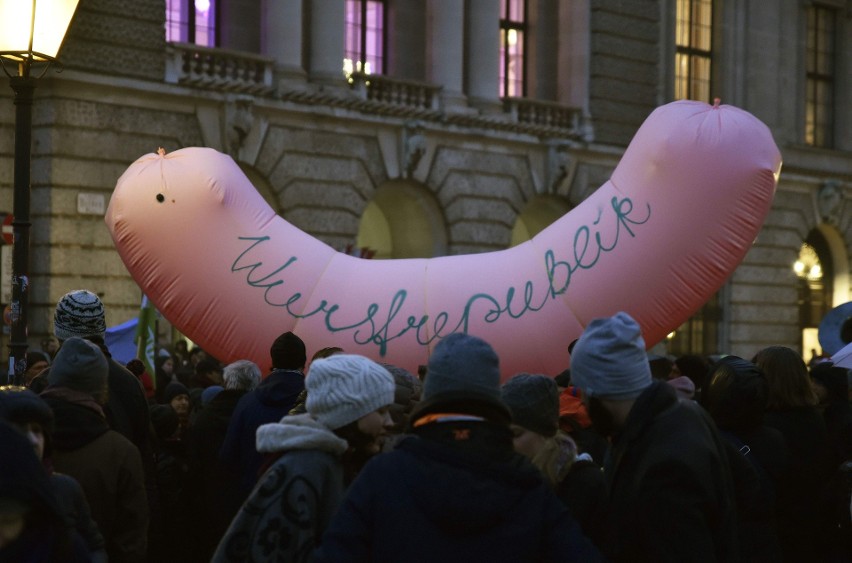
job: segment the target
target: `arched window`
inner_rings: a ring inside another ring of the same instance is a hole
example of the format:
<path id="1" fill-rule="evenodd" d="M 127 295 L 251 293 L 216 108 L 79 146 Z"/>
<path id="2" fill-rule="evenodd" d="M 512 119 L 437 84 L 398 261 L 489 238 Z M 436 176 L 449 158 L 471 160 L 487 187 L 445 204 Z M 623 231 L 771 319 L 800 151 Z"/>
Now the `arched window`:
<path id="1" fill-rule="evenodd" d="M 395 180 L 379 186 L 362 215 L 356 242 L 356 247 L 377 259 L 388 258 L 428 258 L 445 255 L 447 242 L 444 219 L 439 206 L 430 192 L 423 186 L 411 181 Z"/>
<path id="2" fill-rule="evenodd" d="M 800 248 L 798 257 L 792 267 L 798 279 L 798 293 L 799 323 L 802 334 L 802 348 L 806 360 L 810 360 L 814 350 L 821 353 L 818 336 L 818 328 L 824 316 L 832 309 L 833 287 L 833 266 L 829 244 L 819 230 L 813 229 Z"/>
<path id="3" fill-rule="evenodd" d="M 170 42 L 181 42 L 210 47 L 218 46 L 217 20 L 218 16 L 218 0 L 166 0 L 166 40 Z"/>

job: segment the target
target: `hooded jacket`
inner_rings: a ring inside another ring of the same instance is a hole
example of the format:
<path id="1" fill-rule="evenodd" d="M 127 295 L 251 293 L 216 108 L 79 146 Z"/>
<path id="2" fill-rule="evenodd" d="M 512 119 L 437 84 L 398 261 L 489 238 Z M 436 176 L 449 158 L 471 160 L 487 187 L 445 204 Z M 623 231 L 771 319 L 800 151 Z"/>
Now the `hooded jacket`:
<path id="1" fill-rule="evenodd" d="M 213 562 L 273 561 L 301 562 L 309 560 L 343 495 L 343 471 L 339 458 L 348 448 L 347 442 L 307 414 L 286 416 L 278 423 L 262 425 L 257 431 L 257 451 L 264 453 L 283 453 L 263 475 L 251 494 L 230 525 L 213 557 Z"/>
<path id="2" fill-rule="evenodd" d="M 218 457 L 227 467 L 239 472 L 239 488 L 241 501 L 247 496 L 257 481 L 263 458 L 255 449 L 255 433 L 262 424 L 277 422 L 291 410 L 304 387 L 304 375 L 301 371 L 276 369 L 267 376 L 257 388 L 243 396 L 237 404 L 230 421 L 225 439 Z"/>
<path id="3" fill-rule="evenodd" d="M 430 423 L 415 429 L 415 436 L 404 439 L 394 451 L 374 457 L 354 481 L 324 537 L 314 561 L 343 562 L 391 562 L 550 561 L 597 561 L 601 556 L 583 535 L 567 509 L 544 481 L 539 471 L 525 459 L 512 451 L 511 434 L 507 427 L 483 421 Z"/>

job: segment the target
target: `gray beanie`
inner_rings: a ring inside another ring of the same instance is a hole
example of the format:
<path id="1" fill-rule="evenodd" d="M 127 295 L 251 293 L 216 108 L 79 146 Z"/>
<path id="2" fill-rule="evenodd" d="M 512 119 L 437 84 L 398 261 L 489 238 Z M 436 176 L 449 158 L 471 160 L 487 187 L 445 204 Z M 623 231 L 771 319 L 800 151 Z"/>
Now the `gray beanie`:
<path id="1" fill-rule="evenodd" d="M 625 400 L 634 399 L 653 382 L 641 330 L 637 322 L 625 312 L 619 312 L 611 317 L 595 319 L 586 328 L 576 345 L 571 355 L 571 375 L 573 384 L 581 389 L 586 396 L 617 400 Z"/>
<path id="2" fill-rule="evenodd" d="M 306 410 L 316 420 L 333 430 L 347 425 L 372 412 L 394 403 L 395 384 L 394 379 L 386 369 L 366 357 L 348 354 L 338 354 L 326 358 L 313 361 L 305 383 L 307 392 Z"/>
<path id="3" fill-rule="evenodd" d="M 517 425 L 547 437 L 554 436 L 558 428 L 559 406 L 558 390 L 555 381 L 547 376 L 522 373 L 516 375 L 502 386 L 501 393 L 503 401 L 509 408 L 512 414 L 513 423 Z"/>
<path id="4" fill-rule="evenodd" d="M 463 333 L 453 333 L 442 339 L 437 345 L 429 358 L 426 378 L 423 388 L 422 400 L 412 414 L 412 421 L 423 415 L 443 410 L 483 416 L 491 420 L 508 423 L 511 417 L 510 412 L 500 397 L 500 381 L 499 360 L 497 354 L 489 344 L 480 338 Z"/>
<path id="5" fill-rule="evenodd" d="M 53 362 L 48 373 L 48 381 L 50 385 L 70 388 L 90 395 L 97 398 L 102 394 L 107 387 L 107 380 L 109 368 L 106 357 L 99 347 L 93 343 L 78 337 L 71 337 L 64 341 Z"/>
<path id="6" fill-rule="evenodd" d="M 92 336 L 104 337 L 106 328 L 104 307 L 98 296 L 87 290 L 75 290 L 64 295 L 57 304 L 54 315 L 54 335 L 61 340 L 66 340 L 72 337 L 79 337 L 84 338 Z"/>

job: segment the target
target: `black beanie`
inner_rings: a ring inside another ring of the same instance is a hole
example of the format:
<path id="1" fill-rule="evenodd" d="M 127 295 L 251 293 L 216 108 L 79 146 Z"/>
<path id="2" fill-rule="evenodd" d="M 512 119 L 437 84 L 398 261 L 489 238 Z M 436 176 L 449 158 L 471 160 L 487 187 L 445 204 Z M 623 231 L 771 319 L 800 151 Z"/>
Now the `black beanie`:
<path id="1" fill-rule="evenodd" d="M 190 393 L 187 387 L 181 383 L 176 381 L 168 384 L 164 391 L 164 400 L 167 404 L 171 402 L 171 400 L 180 395 L 188 395 L 189 397 Z"/>
<path id="2" fill-rule="evenodd" d="M 558 428 L 559 406 L 559 399 L 557 386 L 554 380 L 547 376 L 522 373 L 516 375 L 501 387 L 501 397 L 512 413 L 513 422 L 517 425 L 547 437 L 554 436 Z"/>
<path id="3" fill-rule="evenodd" d="M 270 354 L 273 368 L 279 369 L 300 370 L 304 368 L 307 359 L 305 346 L 303 341 L 293 333 L 289 331 L 280 335 L 273 343 L 270 350 Z"/>
<path id="4" fill-rule="evenodd" d="M 46 433 L 52 433 L 54 424 L 54 416 L 52 410 L 44 400 L 29 389 L 17 386 L 1 386 L 0 391 L 0 419 L 15 424 L 34 422 L 38 423 Z"/>

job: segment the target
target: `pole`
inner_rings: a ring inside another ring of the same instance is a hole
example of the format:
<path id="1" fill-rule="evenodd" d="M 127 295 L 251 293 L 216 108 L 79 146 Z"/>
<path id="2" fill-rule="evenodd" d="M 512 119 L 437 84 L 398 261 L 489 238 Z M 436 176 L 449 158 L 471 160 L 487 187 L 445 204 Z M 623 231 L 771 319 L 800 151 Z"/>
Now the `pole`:
<path id="1" fill-rule="evenodd" d="M 24 382 L 24 374 L 26 370 L 27 332 L 27 321 L 29 286 L 30 191 L 32 116 L 33 94 L 35 87 L 35 79 L 27 75 L 10 77 L 10 85 L 14 92 L 14 103 L 16 107 L 13 206 L 14 220 L 12 224 L 14 238 L 12 284 L 10 356 L 9 361 L 9 378 L 11 383 L 21 386 Z"/>

